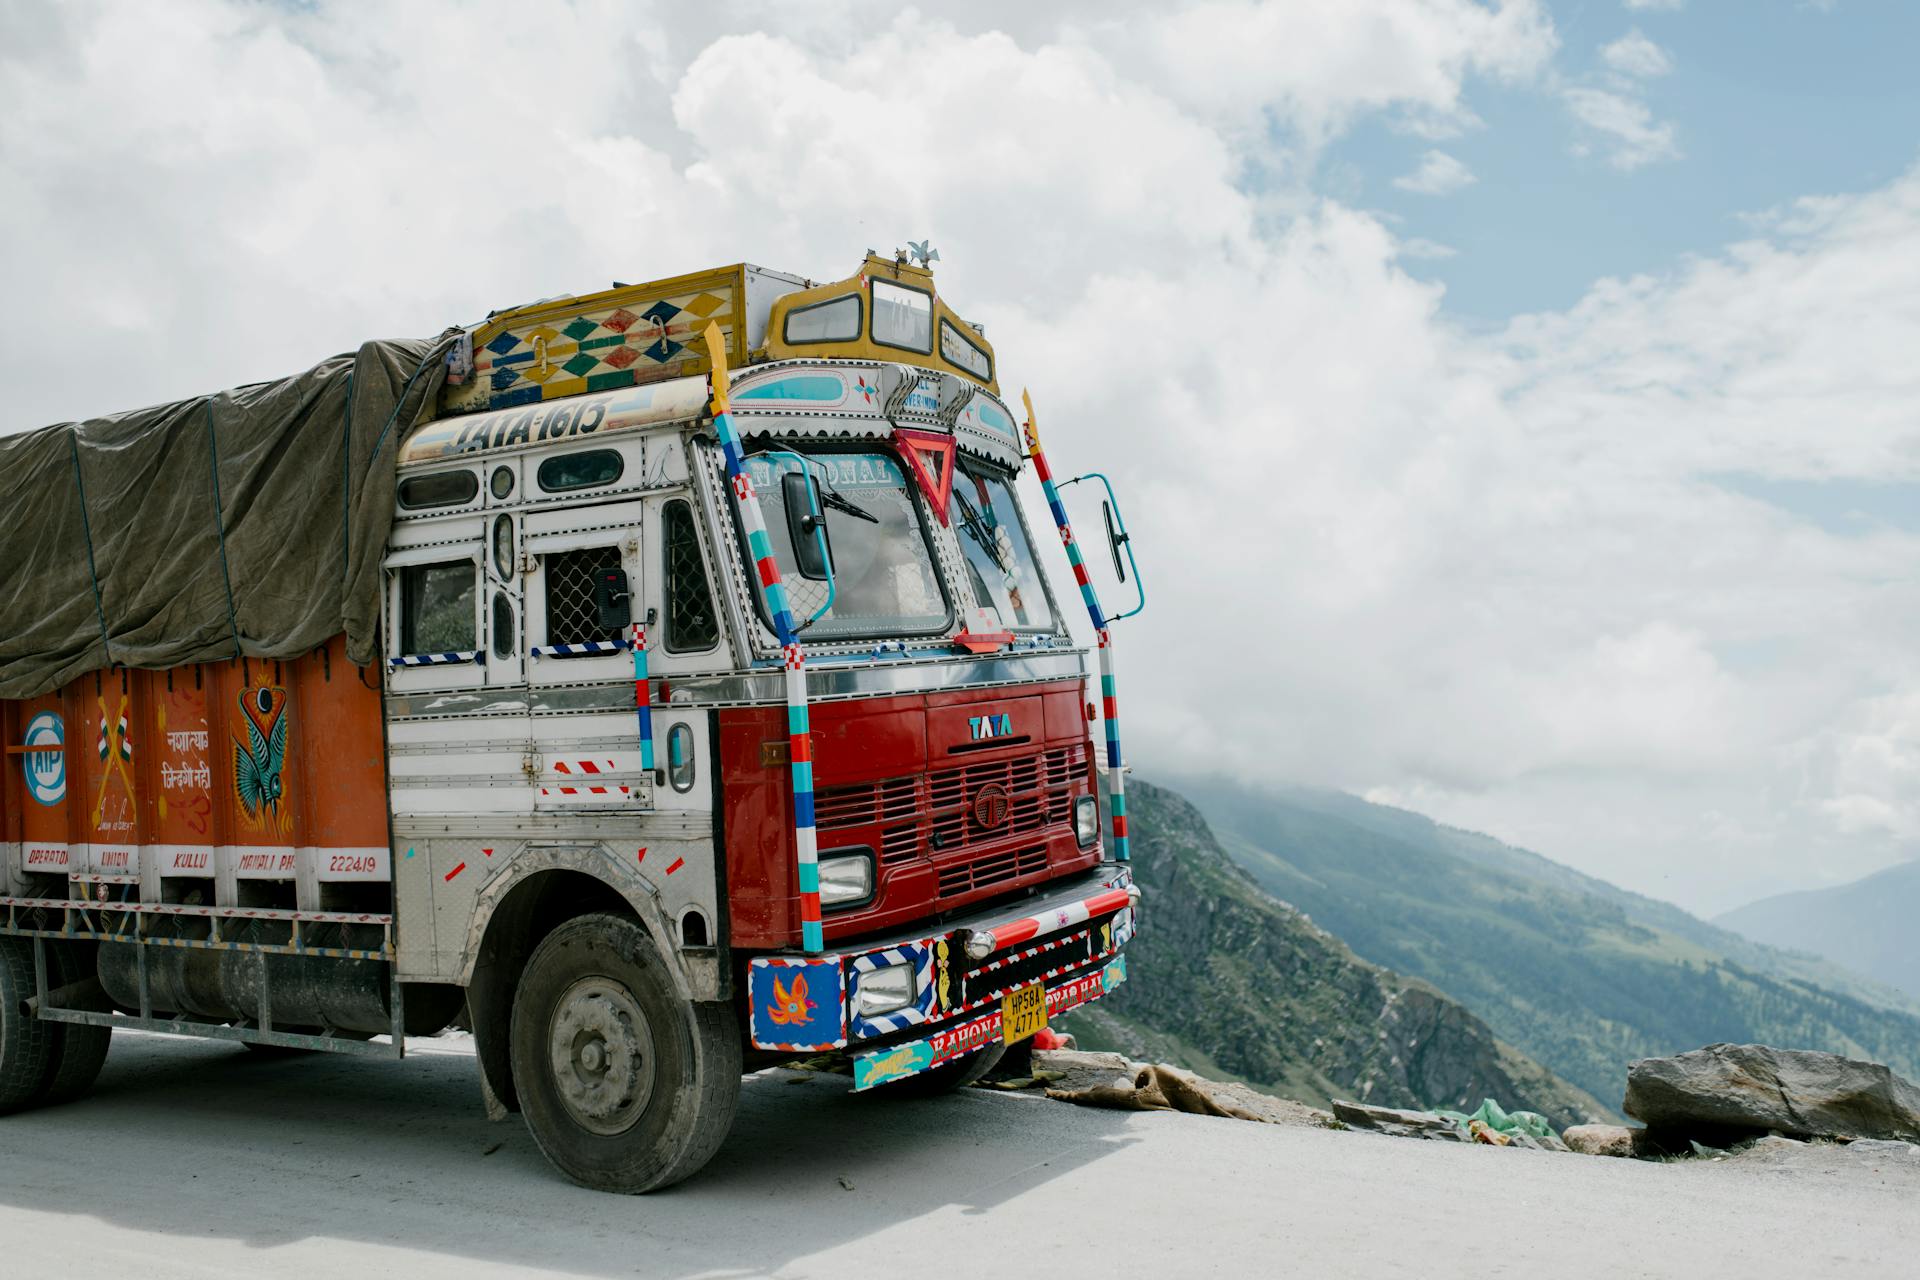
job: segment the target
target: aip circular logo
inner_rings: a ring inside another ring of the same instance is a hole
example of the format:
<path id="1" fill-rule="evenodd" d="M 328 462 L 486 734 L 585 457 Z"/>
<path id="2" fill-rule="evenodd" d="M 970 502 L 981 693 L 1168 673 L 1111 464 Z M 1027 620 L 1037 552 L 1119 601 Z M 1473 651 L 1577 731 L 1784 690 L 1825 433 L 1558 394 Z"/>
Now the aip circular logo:
<path id="1" fill-rule="evenodd" d="M 26 782 L 29 793 L 36 802 L 48 806 L 59 804 L 66 795 L 63 721 L 57 713 L 42 712 L 30 721 L 25 731 L 25 747 L 53 747 L 49 750 L 29 751 L 24 757 Z"/>

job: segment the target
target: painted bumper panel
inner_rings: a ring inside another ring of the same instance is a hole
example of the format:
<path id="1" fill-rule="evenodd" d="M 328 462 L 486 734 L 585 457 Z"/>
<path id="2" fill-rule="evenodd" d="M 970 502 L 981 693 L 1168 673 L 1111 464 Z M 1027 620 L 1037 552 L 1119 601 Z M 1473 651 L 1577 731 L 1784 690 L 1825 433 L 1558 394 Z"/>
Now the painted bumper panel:
<path id="1" fill-rule="evenodd" d="M 984 1002 L 959 1003 L 957 989 L 966 937 L 980 931 L 961 927 L 947 934 L 848 953 L 814 957 L 768 956 L 751 959 L 748 970 L 749 1030 L 754 1047 L 779 1052 L 825 1052 L 844 1048 L 853 1042 L 893 1035 L 917 1026 L 965 1017 Z M 1134 932 L 1135 918 L 1130 875 L 1122 868 L 1093 897 L 1072 896 L 1050 906 L 1044 914 L 1079 924 L 1089 920 L 1085 907 L 1092 902 L 1107 911 L 1120 904 L 1111 926 L 1092 943 L 1093 960 L 1116 960 Z M 869 974 L 899 964 L 913 968 L 915 997 L 907 1007 L 865 1016 L 857 1012 L 859 984 Z M 984 969 L 1044 953 L 1064 924 L 1042 932 L 1027 949 L 1001 952 Z M 942 1034 L 971 1024 L 951 1021 Z M 1057 974 L 1047 971 L 1039 976 L 1051 983 Z"/>
<path id="2" fill-rule="evenodd" d="M 853 1056 L 854 1090 L 859 1091 L 911 1076 L 997 1042 L 1002 1033 L 1002 1010 L 994 1007 L 982 1015 L 941 1030 L 924 1039 Z M 1048 1018 L 1107 995 L 1126 980 L 1126 958 L 1121 954 L 1101 967 L 1047 990 Z"/>

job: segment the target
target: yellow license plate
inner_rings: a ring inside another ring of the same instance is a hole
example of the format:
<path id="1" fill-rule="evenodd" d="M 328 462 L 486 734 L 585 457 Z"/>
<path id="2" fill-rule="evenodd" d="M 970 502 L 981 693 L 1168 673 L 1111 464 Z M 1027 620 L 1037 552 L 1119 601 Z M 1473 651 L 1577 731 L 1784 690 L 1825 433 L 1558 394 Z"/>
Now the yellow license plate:
<path id="1" fill-rule="evenodd" d="M 1048 1024 L 1046 995 L 1043 982 L 1035 982 L 1010 992 L 1003 997 L 1003 1041 L 1009 1045 L 1031 1037 Z"/>

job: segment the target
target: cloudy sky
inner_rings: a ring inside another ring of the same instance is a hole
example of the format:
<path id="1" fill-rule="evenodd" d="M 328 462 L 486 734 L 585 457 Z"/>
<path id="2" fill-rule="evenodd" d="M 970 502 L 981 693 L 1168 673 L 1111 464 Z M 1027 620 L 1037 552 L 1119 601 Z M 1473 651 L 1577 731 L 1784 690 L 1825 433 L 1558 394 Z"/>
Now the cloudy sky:
<path id="1" fill-rule="evenodd" d="M 0 431 L 26 428 L 285 373 L 369 336 L 426 334 L 532 298 L 744 259 L 824 279 L 848 273 L 865 250 L 933 238 L 944 296 L 990 327 L 1011 393 L 1030 386 L 1061 470 L 1106 469 L 1122 488 L 1153 596 L 1119 637 L 1130 752 L 1140 765 L 1341 787 L 1517 841 L 1624 885 L 1712 912 L 1772 891 L 1851 879 L 1920 849 L 1920 91 L 1911 70 L 1920 6 L 1886 0 L 1315 0 L 898 7 L 871 3 L 687 5 L 0 3 L 0 377 L 9 389 Z"/>

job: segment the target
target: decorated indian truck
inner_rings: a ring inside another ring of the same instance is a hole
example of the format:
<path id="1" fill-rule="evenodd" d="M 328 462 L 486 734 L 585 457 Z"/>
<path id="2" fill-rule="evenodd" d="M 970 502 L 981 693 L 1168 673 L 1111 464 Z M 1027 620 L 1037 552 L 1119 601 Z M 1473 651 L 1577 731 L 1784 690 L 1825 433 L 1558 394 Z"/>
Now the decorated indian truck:
<path id="1" fill-rule="evenodd" d="M 1019 419 L 1000 395 L 994 348 L 939 295 L 926 263 L 869 255 L 855 276 L 825 285 L 745 265 L 517 308 L 425 344 L 370 346 L 294 380 L 0 441 L 0 589 L 0 866 L 0 1113 L 84 1094 L 117 1027 L 229 1040 L 255 1050 L 404 1056 L 407 1038 L 470 1029 L 489 1112 L 521 1111 L 541 1151 L 588 1187 L 641 1192 L 684 1178 L 708 1160 L 731 1127 L 742 1073 L 805 1054 L 849 1063 L 855 1090 L 928 1094 L 978 1079 L 1009 1046 L 1123 981 L 1139 896 L 1130 878 L 1111 636 L 1026 404 Z M 1038 551 L 1062 540 L 1076 590 L 1057 595 Z M 1030 525 L 1016 490 L 1029 465 L 1047 501 L 1045 521 Z M 1109 500 L 1106 527 L 1117 569 L 1133 557 Z M 1095 647 L 1074 641 L 1068 610 L 1086 610 Z"/>

